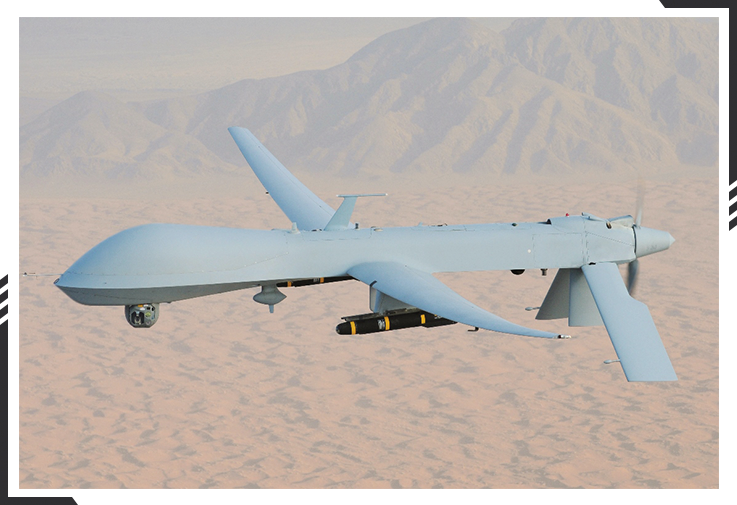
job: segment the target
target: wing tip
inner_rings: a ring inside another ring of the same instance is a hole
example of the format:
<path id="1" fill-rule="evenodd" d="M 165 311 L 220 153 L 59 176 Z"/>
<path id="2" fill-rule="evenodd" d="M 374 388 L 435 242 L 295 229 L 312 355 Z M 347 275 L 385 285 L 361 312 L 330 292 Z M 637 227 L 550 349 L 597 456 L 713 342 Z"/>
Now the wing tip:
<path id="1" fill-rule="evenodd" d="M 631 366 L 629 367 L 623 361 L 622 366 L 623 371 L 628 382 L 675 382 L 679 380 L 670 362 L 667 363 L 668 366 L 663 366 L 659 369 L 651 364 L 651 367 L 647 369 L 640 368 L 633 370 Z"/>
<path id="2" fill-rule="evenodd" d="M 629 376 L 625 373 L 628 382 L 676 382 L 679 380 L 675 373 L 666 375 L 644 376 Z"/>

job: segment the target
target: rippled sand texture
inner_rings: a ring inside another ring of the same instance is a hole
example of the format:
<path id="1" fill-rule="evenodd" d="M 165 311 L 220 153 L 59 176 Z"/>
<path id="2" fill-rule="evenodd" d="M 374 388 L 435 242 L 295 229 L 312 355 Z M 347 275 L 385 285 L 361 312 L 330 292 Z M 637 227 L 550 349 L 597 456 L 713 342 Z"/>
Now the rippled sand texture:
<path id="1" fill-rule="evenodd" d="M 75 304 L 52 285 L 53 277 L 21 279 L 20 362 L 20 487 L 25 488 L 558 488 L 718 488 L 718 229 L 716 179 L 683 178 L 648 184 L 644 225 L 669 230 L 677 240 L 669 251 L 642 259 L 637 297 L 648 305 L 681 381 L 674 383 L 627 383 L 619 365 L 601 363 L 616 356 L 603 327 L 567 329 L 573 340 L 549 341 L 486 332 L 470 333 L 461 325 L 355 337 L 337 335 L 333 329 L 342 316 L 367 312 L 367 287 L 357 282 L 289 289 L 273 315 L 251 300 L 255 289 L 164 305 L 160 321 L 151 330 L 134 330 L 125 322 L 122 308 L 95 308 Z M 290 226 L 277 207 L 260 197 L 220 197 L 212 192 L 195 199 L 154 201 L 95 198 L 25 198 L 21 200 L 21 271 L 60 272 L 99 241 L 126 227 L 153 221 L 266 228 Z M 584 211 L 608 218 L 634 212 L 635 191 L 628 183 L 592 184 L 534 186 L 520 184 L 441 188 L 395 188 L 390 197 L 358 203 L 355 217 L 366 226 L 534 220 Z M 530 270 L 521 276 L 498 272 L 438 275 L 443 281 L 479 305 L 513 321 L 537 328 L 566 331 L 565 321 L 539 322 L 523 307 L 540 304 L 553 276 Z"/>

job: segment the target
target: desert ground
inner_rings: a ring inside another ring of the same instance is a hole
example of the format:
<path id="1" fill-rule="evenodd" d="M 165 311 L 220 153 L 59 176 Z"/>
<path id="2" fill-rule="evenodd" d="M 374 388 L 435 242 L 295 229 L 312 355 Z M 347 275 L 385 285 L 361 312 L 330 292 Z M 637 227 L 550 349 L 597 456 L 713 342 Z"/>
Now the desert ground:
<path id="1" fill-rule="evenodd" d="M 617 357 L 603 327 L 568 328 L 566 320 L 538 321 L 524 307 L 540 305 L 555 274 L 483 272 L 437 275 L 441 280 L 478 305 L 520 325 L 573 334 L 570 340 L 552 341 L 481 331 L 470 334 L 463 325 L 412 329 L 362 336 L 340 336 L 333 329 L 343 316 L 368 312 L 368 287 L 356 281 L 289 289 L 273 314 L 251 299 L 256 289 L 163 305 L 160 319 L 152 329 L 136 330 L 127 325 L 121 308 L 79 306 L 53 286 L 54 277 L 20 278 L 20 488 L 718 488 L 719 450 L 718 383 L 718 190 L 716 176 L 681 175 L 647 180 L 643 225 L 670 231 L 676 241 L 668 251 L 641 259 L 637 298 L 648 305 L 680 380 L 675 383 L 627 383 L 619 365 L 602 362 Z M 181 194 L 153 183 L 138 195 L 130 187 L 106 191 L 20 192 L 20 271 L 60 273 L 100 240 L 128 227 L 153 221 L 254 228 L 289 228 L 289 223 L 252 176 L 237 184 L 204 184 Z M 571 212 L 611 217 L 635 212 L 635 183 L 615 175 L 590 181 L 530 183 L 488 178 L 481 184 L 450 178 L 412 183 L 410 179 L 388 187 L 368 181 L 365 189 L 388 191 L 388 198 L 359 200 L 354 216 L 363 226 L 541 220 Z M 311 182 L 307 185 L 333 206 L 340 202 L 331 195 L 363 188 L 325 188 Z"/>

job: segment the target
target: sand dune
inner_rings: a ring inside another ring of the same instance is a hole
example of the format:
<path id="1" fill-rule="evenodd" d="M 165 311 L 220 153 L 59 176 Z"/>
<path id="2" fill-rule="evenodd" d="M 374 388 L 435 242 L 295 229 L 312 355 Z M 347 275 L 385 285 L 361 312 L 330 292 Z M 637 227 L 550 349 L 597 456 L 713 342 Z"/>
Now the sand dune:
<path id="1" fill-rule="evenodd" d="M 627 383 L 619 366 L 601 363 L 616 356 L 603 328 L 570 328 L 573 340 L 546 341 L 486 332 L 470 333 L 461 325 L 356 337 L 338 336 L 333 329 L 342 316 L 367 311 L 367 288 L 356 281 L 290 290 L 273 315 L 252 300 L 253 290 L 164 305 L 160 321 L 151 330 L 135 330 L 126 324 L 122 309 L 78 306 L 53 286 L 51 277 L 20 280 L 20 488 L 566 488 L 718 488 L 718 343 L 717 178 L 682 177 L 648 183 L 645 225 L 670 231 L 677 240 L 668 252 L 642 259 L 637 298 L 648 304 L 679 377 L 678 383 L 647 384 Z M 263 205 L 263 194 L 238 198 L 207 191 L 196 199 L 112 199 L 101 193 L 91 198 L 21 198 L 20 205 L 21 270 L 60 273 L 95 243 L 128 226 L 155 221 L 265 228 L 289 226 L 275 205 Z M 390 197 L 357 205 L 356 217 L 361 223 L 391 225 L 535 220 L 584 211 L 607 217 L 633 212 L 635 193 L 629 182 L 532 185 L 488 182 L 484 185 L 435 188 L 396 187 Z M 552 279 L 532 271 L 516 277 L 507 272 L 439 275 L 442 280 L 475 303 L 513 321 L 543 329 L 566 330 L 565 321 L 538 321 L 523 307 L 540 304 Z"/>

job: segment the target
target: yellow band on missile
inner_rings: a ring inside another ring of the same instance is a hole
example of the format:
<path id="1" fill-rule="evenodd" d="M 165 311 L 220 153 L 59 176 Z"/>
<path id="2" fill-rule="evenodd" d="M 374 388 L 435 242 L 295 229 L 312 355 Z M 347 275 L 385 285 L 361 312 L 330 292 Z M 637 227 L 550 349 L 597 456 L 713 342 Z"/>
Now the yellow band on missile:
<path id="1" fill-rule="evenodd" d="M 390 324 L 389 319 L 388 317 L 384 317 L 385 323 L 385 330 L 389 330 L 390 328 Z"/>
<path id="2" fill-rule="evenodd" d="M 292 281 L 287 281 L 287 287 L 292 287 Z"/>
<path id="3" fill-rule="evenodd" d="M 423 314 L 421 314 L 421 325 L 424 325 L 426 321 L 425 315 Z"/>
<path id="4" fill-rule="evenodd" d="M 351 334 L 354 335 L 356 334 L 356 325 L 354 321 L 352 321 L 350 322 L 351 330 Z"/>
<path id="5" fill-rule="evenodd" d="M 324 278 L 320 278 L 320 283 L 324 283 Z"/>

